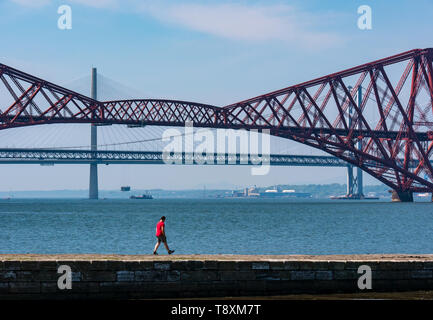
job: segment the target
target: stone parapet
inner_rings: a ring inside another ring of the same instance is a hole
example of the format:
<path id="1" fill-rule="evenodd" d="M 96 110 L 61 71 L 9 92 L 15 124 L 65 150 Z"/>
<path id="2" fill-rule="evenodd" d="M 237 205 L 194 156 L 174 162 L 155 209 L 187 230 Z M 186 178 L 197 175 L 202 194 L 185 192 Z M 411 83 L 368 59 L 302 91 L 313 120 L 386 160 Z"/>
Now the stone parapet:
<path id="1" fill-rule="evenodd" d="M 311 294 L 328 293 L 352 293 L 365 291 L 384 292 L 424 290 L 433 290 L 433 255 L 415 256 L 404 255 L 396 256 L 377 255 L 351 256 L 207 256 L 176 256 L 165 257 L 134 256 L 98 257 L 79 256 L 34 256 L 0 255 L 0 299 L 24 299 L 107 298 L 121 299 L 140 298 L 179 298 L 272 295 L 307 293 Z M 58 280 L 64 274 L 58 273 L 58 268 L 63 265 L 69 266 L 71 270 L 71 289 L 59 289 Z M 371 270 L 371 289 L 359 289 L 358 279 L 365 274 L 357 271 L 360 266 L 368 266 Z"/>

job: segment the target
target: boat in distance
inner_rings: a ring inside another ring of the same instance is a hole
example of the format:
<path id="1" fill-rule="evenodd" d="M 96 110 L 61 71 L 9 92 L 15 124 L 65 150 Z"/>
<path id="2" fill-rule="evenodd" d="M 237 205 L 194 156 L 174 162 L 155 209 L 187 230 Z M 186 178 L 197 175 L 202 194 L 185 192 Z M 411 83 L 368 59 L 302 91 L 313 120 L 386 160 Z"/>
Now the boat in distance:
<path id="1" fill-rule="evenodd" d="M 141 195 L 132 195 L 131 194 L 130 199 L 153 199 L 153 196 L 149 194 L 143 194 Z"/>

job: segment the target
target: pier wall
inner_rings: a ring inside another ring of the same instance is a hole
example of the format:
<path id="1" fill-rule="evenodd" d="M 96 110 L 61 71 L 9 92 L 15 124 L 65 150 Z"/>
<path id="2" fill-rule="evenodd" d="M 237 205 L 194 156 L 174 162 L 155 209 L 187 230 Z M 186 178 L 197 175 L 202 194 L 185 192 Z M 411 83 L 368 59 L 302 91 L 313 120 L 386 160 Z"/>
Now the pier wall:
<path id="1" fill-rule="evenodd" d="M 303 259 L 283 258 L 255 259 L 254 256 L 245 256 L 241 259 L 234 256 L 229 256 L 223 259 L 213 258 L 197 259 L 166 258 L 135 260 L 90 259 L 72 260 L 46 260 L 35 258 L 29 260 L 9 259 L 0 261 L 0 299 L 12 299 L 117 298 L 121 299 L 140 298 L 183 298 L 206 297 L 248 296 L 259 296 L 307 293 L 311 294 L 330 293 L 343 293 L 367 291 L 384 292 L 426 290 L 433 290 L 433 257 L 412 260 L 374 259 L 361 260 L 351 259 Z M 358 286 L 358 280 L 362 275 L 357 272 L 360 265 L 368 265 L 372 271 L 372 288 L 361 290 Z M 57 272 L 60 265 L 70 266 L 72 273 L 71 289 L 59 289 L 58 281 L 62 274 Z"/>

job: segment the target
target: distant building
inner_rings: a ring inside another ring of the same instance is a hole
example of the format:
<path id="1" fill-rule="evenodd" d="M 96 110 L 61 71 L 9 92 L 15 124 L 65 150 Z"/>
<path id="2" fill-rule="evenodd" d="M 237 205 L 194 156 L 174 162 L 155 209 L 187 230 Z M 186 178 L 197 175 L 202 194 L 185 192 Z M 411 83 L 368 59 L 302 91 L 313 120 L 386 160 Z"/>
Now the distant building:
<path id="1" fill-rule="evenodd" d="M 260 194 L 257 188 L 255 186 L 250 188 L 245 188 L 244 191 L 244 196 L 249 197 L 260 197 Z"/>
<path id="2" fill-rule="evenodd" d="M 313 196 L 309 193 L 296 192 L 294 189 L 287 189 L 281 190 L 281 188 L 275 187 L 271 189 L 267 189 L 261 192 L 255 185 L 254 187 L 244 188 L 243 191 L 232 191 L 232 197 L 243 197 L 266 198 L 310 198 Z"/>

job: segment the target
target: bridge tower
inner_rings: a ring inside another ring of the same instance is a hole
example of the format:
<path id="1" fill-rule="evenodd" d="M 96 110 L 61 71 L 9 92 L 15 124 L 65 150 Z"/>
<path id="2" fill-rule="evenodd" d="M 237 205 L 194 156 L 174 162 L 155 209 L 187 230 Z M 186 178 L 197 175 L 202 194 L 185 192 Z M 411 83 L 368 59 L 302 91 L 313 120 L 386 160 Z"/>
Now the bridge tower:
<path id="1" fill-rule="evenodd" d="M 97 162 L 90 164 L 89 188 L 89 199 L 98 199 L 98 173 Z M 92 67 L 91 80 L 91 98 L 97 101 L 97 69 Z M 96 152 L 97 148 L 97 125 L 93 123 L 91 125 L 91 150 Z"/>
<path id="2" fill-rule="evenodd" d="M 356 194 L 360 199 L 364 198 L 363 189 L 363 172 L 361 168 L 357 166 L 357 194 Z M 358 88 L 357 97 L 358 95 L 358 106 L 362 106 L 362 87 L 361 84 Z M 358 150 L 362 150 L 363 146 L 362 144 L 362 140 L 358 140 Z M 359 122 L 359 129 L 361 129 L 361 122 Z"/>
<path id="3" fill-rule="evenodd" d="M 360 199 L 364 199 L 363 188 L 363 173 L 361 168 L 357 167 L 356 176 L 354 176 L 354 167 L 352 164 L 348 164 L 347 169 L 347 186 L 346 197 L 351 198 Z M 352 123 L 353 106 L 350 103 L 349 107 L 348 126 L 351 127 Z M 362 103 L 362 87 L 359 85 L 357 95 L 358 98 L 357 101 L 359 107 Z M 357 148 L 362 151 L 362 141 L 358 141 Z M 348 88 L 350 92 L 353 88 L 349 86 Z"/>

